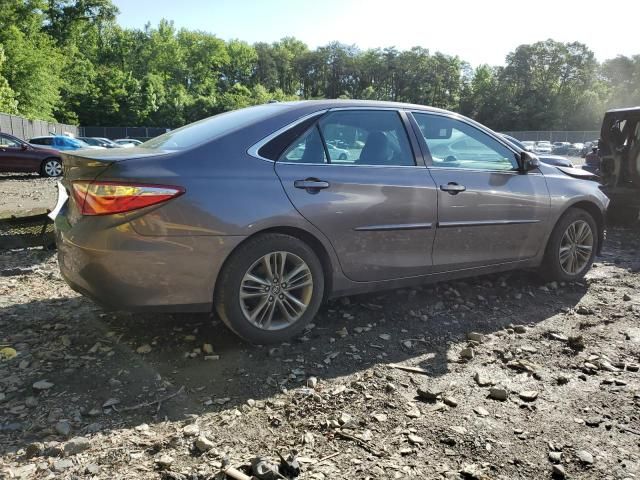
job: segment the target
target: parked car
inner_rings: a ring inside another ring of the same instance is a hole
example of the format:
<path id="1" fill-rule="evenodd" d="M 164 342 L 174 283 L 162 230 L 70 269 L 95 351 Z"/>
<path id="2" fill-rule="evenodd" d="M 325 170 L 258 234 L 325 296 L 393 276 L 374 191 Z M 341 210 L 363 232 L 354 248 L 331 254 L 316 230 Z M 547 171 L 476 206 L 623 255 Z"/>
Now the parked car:
<path id="1" fill-rule="evenodd" d="M 131 148 L 143 144 L 141 143 L 144 143 L 139 140 L 135 139 L 118 139 L 114 140 L 114 144 L 115 143 L 126 148 Z"/>
<path id="2" fill-rule="evenodd" d="M 76 138 L 90 145 L 107 148 L 123 148 L 123 146 L 118 144 L 107 138 L 101 137 L 78 137 Z"/>
<path id="3" fill-rule="evenodd" d="M 601 162 L 597 146 L 593 146 L 592 151 L 588 153 L 585 157 L 585 162 L 582 166 L 582 170 L 583 169 L 597 175 L 601 174 L 600 173 L 600 164 Z"/>
<path id="4" fill-rule="evenodd" d="M 535 153 L 551 154 L 553 151 L 553 147 L 549 141 L 537 141 L 534 150 Z"/>
<path id="5" fill-rule="evenodd" d="M 535 147 L 535 142 L 533 141 L 522 141 L 521 143 L 526 151 L 534 151 Z"/>
<path id="6" fill-rule="evenodd" d="M 471 120 L 442 110 L 398 103 L 346 100 L 320 100 L 260 105 L 214 116 L 159 136 L 134 149 L 65 152 L 63 159 L 67 165 L 55 219 L 59 263 L 62 274 L 71 287 L 103 304 L 119 309 L 210 311 L 213 305 L 226 325 L 244 339 L 257 344 L 279 342 L 303 331 L 326 298 L 520 268 L 537 268 L 546 278 L 570 282 L 584 277 L 602 244 L 607 199 L 587 171 L 541 164 L 533 154 L 515 148 L 500 135 Z M 350 137 L 364 141 L 363 148 L 351 150 L 348 160 L 335 163 L 325 154 L 328 141 Z"/>
<path id="7" fill-rule="evenodd" d="M 590 152 L 591 152 L 594 147 L 598 148 L 598 144 L 599 140 L 591 140 L 593 141 L 589 141 L 585 142 L 583 148 L 581 152 L 581 156 L 584 158 Z"/>
<path id="8" fill-rule="evenodd" d="M 552 149 L 552 153 L 558 155 L 568 155 L 571 144 L 568 142 L 554 142 Z"/>
<path id="9" fill-rule="evenodd" d="M 640 213 L 640 107 L 610 110 L 606 112 L 602 124 L 600 141 L 598 142 L 600 163 L 600 173 L 603 191 L 608 195 L 611 200 L 609 211 L 611 218 L 620 222 L 629 223 L 637 221 Z"/>
<path id="10" fill-rule="evenodd" d="M 11 135 L 0 133 L 0 172 L 33 172 L 38 173 L 43 176 L 54 177 L 62 174 L 62 163 L 59 152 L 51 149 L 40 148 L 29 144 Z"/>
<path id="11" fill-rule="evenodd" d="M 337 147 L 331 144 L 327 144 L 327 148 L 330 156 L 332 160 L 348 160 L 349 154 L 348 150 L 340 148 Z"/>
<path id="12" fill-rule="evenodd" d="M 92 146 L 82 141 L 72 137 L 61 135 L 51 135 L 47 136 L 42 136 L 31 138 L 28 142 L 33 145 L 37 145 L 43 148 L 50 148 L 61 151 L 84 149 L 100 149 L 103 147 Z"/>
<path id="13" fill-rule="evenodd" d="M 569 150 L 568 155 L 575 156 L 580 156 L 582 151 L 584 147 L 584 143 L 573 143 L 569 148 Z"/>
<path id="14" fill-rule="evenodd" d="M 570 160 L 565 157 L 554 155 L 541 154 L 537 154 L 537 158 L 542 162 L 550 165 L 566 167 L 574 167 Z M 524 143 L 509 135 L 503 134 L 502 136 L 508 141 L 519 149 L 527 151 L 526 147 Z"/>

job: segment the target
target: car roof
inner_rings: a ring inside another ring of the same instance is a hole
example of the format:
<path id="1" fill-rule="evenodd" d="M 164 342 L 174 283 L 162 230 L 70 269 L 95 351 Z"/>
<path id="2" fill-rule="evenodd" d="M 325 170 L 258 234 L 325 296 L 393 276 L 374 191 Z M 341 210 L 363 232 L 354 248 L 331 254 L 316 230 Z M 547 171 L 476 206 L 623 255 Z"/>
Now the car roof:
<path id="1" fill-rule="evenodd" d="M 336 99 L 321 99 L 319 100 L 307 100 L 272 103 L 267 105 L 272 105 L 280 106 L 284 109 L 294 110 L 298 108 L 316 107 L 319 109 L 342 108 L 356 107 L 365 108 L 392 108 L 418 110 L 429 112 L 454 113 L 443 109 L 423 105 L 397 102 L 370 100 Z"/>
<path id="2" fill-rule="evenodd" d="M 640 106 L 635 106 L 637 107 L 620 108 L 607 110 L 606 113 L 624 113 L 622 112 L 640 113 Z"/>

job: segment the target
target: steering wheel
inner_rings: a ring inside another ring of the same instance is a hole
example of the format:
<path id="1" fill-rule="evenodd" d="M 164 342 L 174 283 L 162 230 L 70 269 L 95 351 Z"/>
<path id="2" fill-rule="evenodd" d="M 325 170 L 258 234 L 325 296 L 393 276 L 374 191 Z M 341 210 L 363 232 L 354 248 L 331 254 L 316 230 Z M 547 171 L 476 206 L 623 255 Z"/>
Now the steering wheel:
<path id="1" fill-rule="evenodd" d="M 457 160 L 457 159 L 454 155 L 450 155 L 446 157 L 445 157 L 444 161 L 447 162 L 456 162 Z"/>

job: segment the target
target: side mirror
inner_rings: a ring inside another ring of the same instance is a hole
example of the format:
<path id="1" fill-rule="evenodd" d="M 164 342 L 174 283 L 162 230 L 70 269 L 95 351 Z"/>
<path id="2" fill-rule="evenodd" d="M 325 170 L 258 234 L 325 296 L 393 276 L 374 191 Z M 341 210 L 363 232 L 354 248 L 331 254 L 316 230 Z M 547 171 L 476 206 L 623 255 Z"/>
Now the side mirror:
<path id="1" fill-rule="evenodd" d="M 28 149 L 29 148 L 27 144 L 25 143 L 21 143 L 21 150 L 23 150 L 23 151 Z"/>
<path id="2" fill-rule="evenodd" d="M 521 151 L 519 161 L 521 171 L 526 172 L 537 169 L 540 165 L 540 161 L 537 156 L 530 152 L 526 151 Z"/>

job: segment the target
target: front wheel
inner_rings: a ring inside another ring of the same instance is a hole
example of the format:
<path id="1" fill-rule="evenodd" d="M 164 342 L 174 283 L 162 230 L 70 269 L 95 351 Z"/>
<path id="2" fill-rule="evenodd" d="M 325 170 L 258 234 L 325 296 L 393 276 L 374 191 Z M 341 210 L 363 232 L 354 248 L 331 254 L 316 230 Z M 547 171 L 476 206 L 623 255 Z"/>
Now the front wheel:
<path id="1" fill-rule="evenodd" d="M 324 277 L 321 263 L 314 251 L 305 243 L 294 237 L 282 234 L 265 234 L 249 240 L 235 251 L 226 263 L 218 279 L 214 300 L 217 312 L 228 327 L 243 339 L 255 344 L 279 343 L 301 332 L 317 313 L 324 294 Z"/>
<path id="2" fill-rule="evenodd" d="M 581 279 L 591 267 L 598 249 L 598 232 L 595 220 L 589 213 L 581 209 L 571 208 L 562 216 L 554 228 L 546 248 L 545 255 L 540 271 L 543 277 L 549 280 L 564 281 L 573 281 Z"/>
<path id="3" fill-rule="evenodd" d="M 61 175 L 63 171 L 62 164 L 60 159 L 54 158 L 47 158 L 43 163 L 41 167 L 41 175 L 47 177 L 57 177 Z"/>

